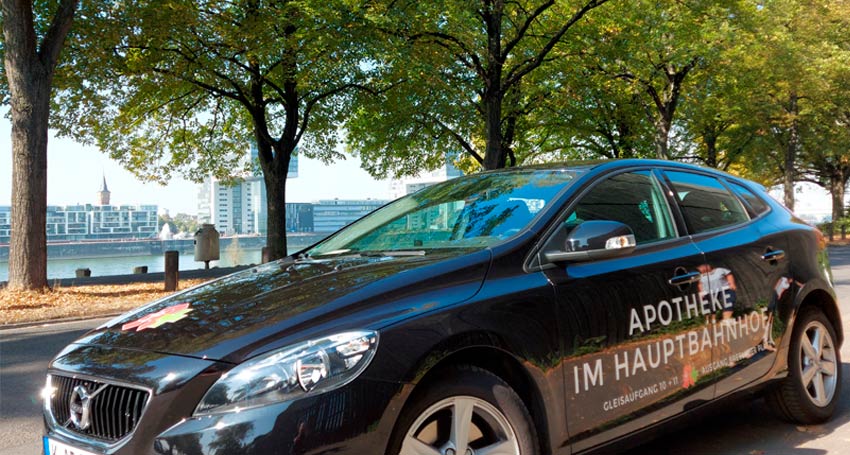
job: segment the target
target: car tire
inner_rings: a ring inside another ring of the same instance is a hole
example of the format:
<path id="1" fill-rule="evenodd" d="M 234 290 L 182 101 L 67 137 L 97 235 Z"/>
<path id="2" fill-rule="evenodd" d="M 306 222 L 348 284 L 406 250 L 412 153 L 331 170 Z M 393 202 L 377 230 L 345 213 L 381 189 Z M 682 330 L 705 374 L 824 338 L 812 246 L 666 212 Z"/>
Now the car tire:
<path id="1" fill-rule="evenodd" d="M 767 393 L 766 400 L 771 409 L 781 418 L 798 424 L 812 424 L 821 423 L 829 419 L 834 413 L 841 390 L 841 368 L 840 351 L 835 343 L 837 339 L 833 325 L 819 308 L 805 307 L 799 314 L 794 325 L 788 358 L 789 375 Z"/>
<path id="2" fill-rule="evenodd" d="M 529 412 L 521 399 L 505 381 L 487 370 L 469 366 L 457 366 L 437 371 L 439 379 L 428 384 L 411 398 L 398 420 L 389 444 L 388 454 L 399 455 L 464 455 L 485 453 L 498 447 L 497 454 L 513 453 L 519 455 L 538 455 L 537 436 Z M 465 433 L 469 434 L 465 442 L 460 438 Z M 464 444 L 468 444 L 470 450 L 463 449 Z M 457 419 L 458 415 L 470 417 Z"/>

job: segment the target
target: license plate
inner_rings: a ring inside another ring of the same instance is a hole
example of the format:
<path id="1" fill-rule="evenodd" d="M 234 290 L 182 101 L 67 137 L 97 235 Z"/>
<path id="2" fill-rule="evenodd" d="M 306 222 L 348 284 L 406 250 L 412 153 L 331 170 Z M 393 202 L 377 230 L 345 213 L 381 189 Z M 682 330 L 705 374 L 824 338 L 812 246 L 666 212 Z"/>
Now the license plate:
<path id="1" fill-rule="evenodd" d="M 55 441 L 45 436 L 43 440 L 44 442 L 44 447 L 45 455 L 100 455 L 95 453 L 73 447 L 63 443 Z"/>

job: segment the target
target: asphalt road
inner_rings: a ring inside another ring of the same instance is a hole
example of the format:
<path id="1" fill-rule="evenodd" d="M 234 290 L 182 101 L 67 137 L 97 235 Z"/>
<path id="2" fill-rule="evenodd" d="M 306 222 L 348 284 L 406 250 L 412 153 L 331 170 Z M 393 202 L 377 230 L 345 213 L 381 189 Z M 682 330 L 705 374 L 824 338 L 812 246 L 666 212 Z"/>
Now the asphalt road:
<path id="1" fill-rule="evenodd" d="M 66 345 L 90 329 L 106 321 L 106 318 L 76 322 L 36 326 L 23 329 L 0 330 L 0 455 L 35 455 L 41 453 L 42 425 L 40 391 L 44 385 L 45 371 L 49 360 Z"/>
<path id="2" fill-rule="evenodd" d="M 843 391 L 836 416 L 825 425 L 801 427 L 781 422 L 772 415 L 761 400 L 745 401 L 722 408 L 687 427 L 663 434 L 653 441 L 630 451 L 629 455 L 647 454 L 734 454 L 757 455 L 790 454 L 809 455 L 850 453 L 850 340 L 842 346 Z M 105 319 L 45 325 L 20 329 L 0 330 L 0 455 L 36 455 L 41 453 L 42 420 L 39 393 L 43 385 L 45 368 L 49 360 L 64 346 Z M 845 333 L 850 334 L 850 247 L 830 249 L 835 287 L 841 303 Z"/>

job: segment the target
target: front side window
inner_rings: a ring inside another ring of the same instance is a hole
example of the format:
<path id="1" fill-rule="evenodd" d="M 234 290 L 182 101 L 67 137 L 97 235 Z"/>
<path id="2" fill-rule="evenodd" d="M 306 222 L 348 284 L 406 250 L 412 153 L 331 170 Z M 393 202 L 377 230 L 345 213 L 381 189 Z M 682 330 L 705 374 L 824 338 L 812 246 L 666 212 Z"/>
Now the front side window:
<path id="1" fill-rule="evenodd" d="M 617 221 L 629 226 L 633 232 L 638 245 L 672 238 L 676 235 L 666 202 L 659 186 L 648 170 L 619 174 L 606 179 L 595 186 L 581 198 L 568 216 L 566 222 L 568 229 L 585 221 L 596 220 Z"/>
<path id="2" fill-rule="evenodd" d="M 572 182 L 578 171 L 568 170 L 541 170 L 524 169 L 497 173 L 469 175 L 431 186 L 395 201 L 352 224 L 307 252 L 312 257 L 331 255 L 412 250 L 423 251 L 452 248 L 481 248 L 499 243 L 523 230 L 553 199 Z"/>
<path id="3" fill-rule="evenodd" d="M 738 199 L 729 192 L 717 179 L 704 175 L 686 172 L 670 171 L 664 171 L 677 195 L 683 216 L 690 231 L 693 234 L 714 230 L 727 226 L 748 221 L 749 217 Z"/>

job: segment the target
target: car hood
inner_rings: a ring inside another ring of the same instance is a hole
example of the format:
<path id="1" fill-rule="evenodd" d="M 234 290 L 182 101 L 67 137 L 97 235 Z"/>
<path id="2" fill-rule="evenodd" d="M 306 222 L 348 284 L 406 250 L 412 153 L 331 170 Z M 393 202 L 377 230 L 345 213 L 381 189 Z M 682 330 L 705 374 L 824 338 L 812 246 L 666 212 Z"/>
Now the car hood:
<path id="1" fill-rule="evenodd" d="M 75 343 L 170 354 L 236 363 L 259 353 L 314 336 L 325 336 L 331 331 L 376 328 L 441 306 L 454 304 L 472 297 L 480 287 L 490 262 L 489 249 L 466 254 L 436 253 L 419 256 L 348 256 L 320 260 L 287 258 L 240 272 L 168 297 L 118 317 L 87 334 Z"/>

